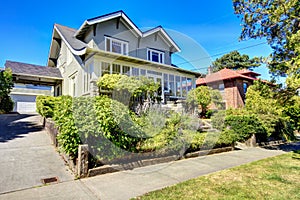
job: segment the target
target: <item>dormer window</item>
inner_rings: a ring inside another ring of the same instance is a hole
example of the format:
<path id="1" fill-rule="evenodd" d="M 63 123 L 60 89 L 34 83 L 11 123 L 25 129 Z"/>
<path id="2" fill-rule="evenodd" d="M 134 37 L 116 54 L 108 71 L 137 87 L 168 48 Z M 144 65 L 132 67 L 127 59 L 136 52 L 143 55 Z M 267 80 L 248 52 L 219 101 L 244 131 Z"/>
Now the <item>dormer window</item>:
<path id="1" fill-rule="evenodd" d="M 109 37 L 105 37 L 105 50 L 110 52 L 126 55 L 128 55 L 128 42 L 124 41 Z"/>
<path id="2" fill-rule="evenodd" d="M 156 50 L 150 49 L 148 49 L 148 60 L 155 62 L 162 63 L 164 63 L 164 52 Z"/>

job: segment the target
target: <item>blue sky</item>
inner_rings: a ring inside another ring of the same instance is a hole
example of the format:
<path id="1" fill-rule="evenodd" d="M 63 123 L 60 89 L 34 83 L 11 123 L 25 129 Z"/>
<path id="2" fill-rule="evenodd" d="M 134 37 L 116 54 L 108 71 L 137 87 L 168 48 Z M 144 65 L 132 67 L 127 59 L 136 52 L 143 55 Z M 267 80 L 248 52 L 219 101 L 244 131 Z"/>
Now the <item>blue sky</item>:
<path id="1" fill-rule="evenodd" d="M 6 60 L 10 60 L 24 62 L 41 65 L 46 65 L 54 23 L 60 24 L 74 28 L 79 28 L 86 18 L 87 19 L 119 10 L 123 10 L 139 28 L 148 27 L 153 27 L 161 25 L 173 36 L 182 49 L 182 53 L 174 57 L 173 62 L 184 68 L 197 68 L 205 72 L 205 68 L 208 63 L 220 56 L 213 56 L 239 49 L 242 54 L 247 54 L 251 57 L 256 56 L 268 56 L 271 52 L 269 45 L 260 45 L 250 48 L 246 48 L 264 42 L 264 40 L 252 40 L 239 42 L 239 36 L 241 31 L 240 20 L 233 13 L 232 0 L 212 1 L 206 1 L 192 0 L 185 2 L 179 2 L 167 0 L 140 1 L 134 0 L 102 1 L 104 0 L 74 1 L 65 0 L 63 1 L 29 1 L 5 1 L 1 3 L 0 18 L 1 27 L 0 36 L 0 67 L 3 67 Z M 267 70 L 263 68 L 254 70 L 262 74 L 263 78 L 268 79 L 269 76 Z M 193 61 L 186 65 L 186 61 Z"/>

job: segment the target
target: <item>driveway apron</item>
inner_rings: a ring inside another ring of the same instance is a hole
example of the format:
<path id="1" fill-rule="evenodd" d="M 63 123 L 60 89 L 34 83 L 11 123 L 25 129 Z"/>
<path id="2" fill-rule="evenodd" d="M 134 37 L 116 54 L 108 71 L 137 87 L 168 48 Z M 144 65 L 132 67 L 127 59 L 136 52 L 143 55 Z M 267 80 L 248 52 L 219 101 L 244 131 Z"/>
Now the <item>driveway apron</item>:
<path id="1" fill-rule="evenodd" d="M 0 115 L 0 194 L 11 192 L 43 185 L 41 179 L 57 177 L 59 182 L 63 182 L 73 180 L 74 177 L 65 165 L 64 162 L 55 149 L 51 144 L 50 139 L 46 132 L 43 128 L 38 115 L 22 114 L 10 114 L 6 115 Z"/>

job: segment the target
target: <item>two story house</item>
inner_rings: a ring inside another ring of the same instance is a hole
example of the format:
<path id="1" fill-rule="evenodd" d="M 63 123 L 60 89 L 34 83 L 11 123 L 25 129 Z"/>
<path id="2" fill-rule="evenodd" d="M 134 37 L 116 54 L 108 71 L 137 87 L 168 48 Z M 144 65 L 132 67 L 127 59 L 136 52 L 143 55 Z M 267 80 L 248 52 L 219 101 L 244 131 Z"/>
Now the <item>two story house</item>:
<path id="1" fill-rule="evenodd" d="M 86 20 L 79 29 L 75 29 L 57 24 L 54 25 L 52 38 L 48 60 L 48 67 L 54 67 L 59 69 L 63 78 L 62 83 L 55 86 L 54 92 L 56 96 L 62 95 L 81 96 L 93 96 L 98 94 L 96 83 L 97 80 L 106 74 L 125 74 L 129 76 L 144 76 L 149 78 L 160 84 L 163 90 L 161 98 L 180 99 L 185 98 L 189 90 L 196 87 L 196 80 L 201 74 L 180 68 L 171 64 L 171 57 L 173 53 L 180 52 L 180 48 L 161 26 L 143 32 L 135 25 L 123 11 L 118 11 L 109 14 Z"/>

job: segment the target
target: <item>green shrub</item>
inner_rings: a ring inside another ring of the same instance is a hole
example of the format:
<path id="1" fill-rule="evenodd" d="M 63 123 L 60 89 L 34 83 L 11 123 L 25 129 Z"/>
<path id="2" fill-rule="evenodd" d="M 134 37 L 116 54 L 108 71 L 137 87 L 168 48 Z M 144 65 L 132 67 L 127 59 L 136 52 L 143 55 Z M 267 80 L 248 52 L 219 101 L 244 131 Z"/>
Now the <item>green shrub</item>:
<path id="1" fill-rule="evenodd" d="M 73 115 L 73 101 L 72 97 L 68 96 L 61 96 L 59 97 L 54 97 L 56 100 L 54 111 L 53 119 L 55 123 L 59 128 L 59 133 L 57 137 L 59 145 L 64 151 L 72 157 L 77 157 L 78 151 L 78 147 L 81 142 L 80 138 L 78 134 L 78 130 L 75 124 L 75 121 Z"/>
<path id="2" fill-rule="evenodd" d="M 97 97 L 80 97 L 74 99 L 74 111 L 75 124 L 78 129 L 78 132 L 83 142 L 89 144 L 90 151 L 97 160 L 111 160 L 122 156 L 129 152 L 136 152 L 137 143 L 142 139 L 140 128 L 134 123 L 135 116 L 126 106 L 119 102 L 111 99 L 106 96 L 99 96 Z"/>
<path id="3" fill-rule="evenodd" d="M 14 102 L 12 100 L 10 96 L 6 95 L 5 95 L 1 97 L 0 98 L 0 113 L 7 113 L 13 110 L 14 104 Z"/>
<path id="4" fill-rule="evenodd" d="M 242 142 L 250 138 L 254 133 L 259 141 L 265 141 L 267 138 L 267 133 L 266 129 L 264 125 L 256 115 L 252 114 L 248 114 L 243 110 L 233 109 L 225 111 L 221 111 L 212 117 L 212 123 L 213 127 L 220 131 L 222 131 L 219 142 L 222 143 L 223 139 L 225 143 L 238 141 Z"/>
<path id="5" fill-rule="evenodd" d="M 161 131 L 149 138 L 142 142 L 142 145 L 140 146 L 140 150 L 145 151 L 153 151 L 166 152 L 171 151 L 176 152 L 188 149 L 193 139 L 197 132 L 199 121 L 197 118 L 192 118 L 187 115 L 183 115 L 178 113 L 173 113 L 168 116 L 166 116 L 165 125 L 160 129 Z"/>
<path id="6" fill-rule="evenodd" d="M 46 118 L 52 118 L 54 114 L 55 105 L 58 103 L 57 100 L 58 99 L 57 97 L 49 96 L 37 96 L 36 101 L 37 112 L 42 116 Z"/>

